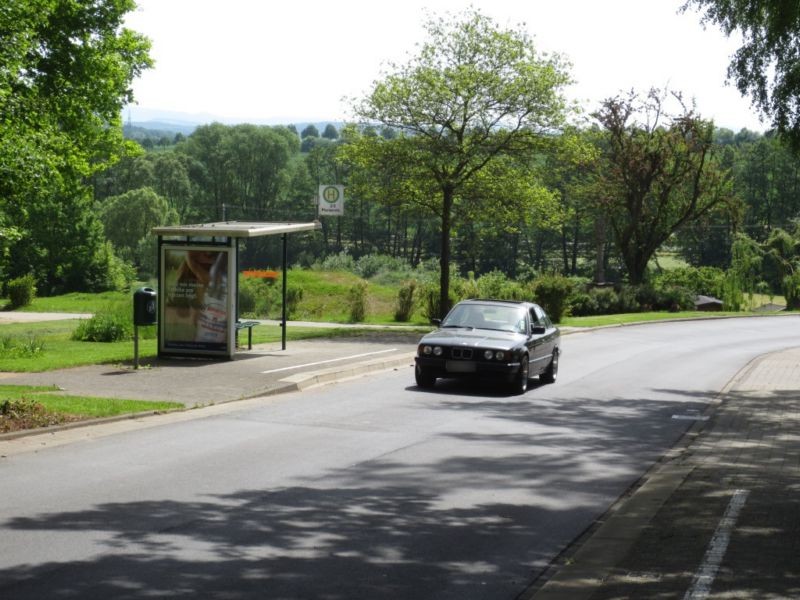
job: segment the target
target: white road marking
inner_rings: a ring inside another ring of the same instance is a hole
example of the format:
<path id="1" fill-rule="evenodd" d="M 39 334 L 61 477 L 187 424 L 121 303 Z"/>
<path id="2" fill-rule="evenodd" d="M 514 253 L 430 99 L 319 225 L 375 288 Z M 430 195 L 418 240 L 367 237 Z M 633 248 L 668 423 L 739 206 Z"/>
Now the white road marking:
<path id="1" fill-rule="evenodd" d="M 684 600 L 702 600 L 708 597 L 713 583 L 728 546 L 731 534 L 741 510 L 745 504 L 749 494 L 749 490 L 736 490 L 710 542 L 702 563 L 694 578 L 691 586 L 684 596 Z"/>
<path id="2" fill-rule="evenodd" d="M 316 366 L 329 363 L 345 360 L 358 358 L 396 351 L 395 347 L 378 351 L 348 356 L 305 364 L 301 365 L 297 365 L 264 371 L 262 371 L 262 374 L 267 374 Z"/>

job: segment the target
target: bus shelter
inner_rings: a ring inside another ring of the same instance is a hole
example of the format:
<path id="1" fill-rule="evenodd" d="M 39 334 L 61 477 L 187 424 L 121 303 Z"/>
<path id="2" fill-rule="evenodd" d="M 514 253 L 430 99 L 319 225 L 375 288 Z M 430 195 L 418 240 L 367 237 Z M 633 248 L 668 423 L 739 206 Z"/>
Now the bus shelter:
<path id="1" fill-rule="evenodd" d="M 239 322 L 238 291 L 239 256 L 239 240 L 269 235 L 282 235 L 282 309 L 281 313 L 282 349 L 286 348 L 287 234 L 321 229 L 320 223 L 316 221 L 308 223 L 241 222 L 226 222 L 156 227 L 151 232 L 158 236 L 158 357 L 174 356 L 234 358 L 237 326 Z"/>

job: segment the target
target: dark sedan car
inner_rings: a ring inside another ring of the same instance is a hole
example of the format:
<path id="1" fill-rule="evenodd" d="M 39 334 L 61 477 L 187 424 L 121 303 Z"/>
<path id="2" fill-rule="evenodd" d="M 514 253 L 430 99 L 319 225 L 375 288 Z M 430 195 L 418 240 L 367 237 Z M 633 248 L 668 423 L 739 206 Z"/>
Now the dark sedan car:
<path id="1" fill-rule="evenodd" d="M 525 393 L 529 378 L 538 375 L 541 382 L 554 383 L 557 377 L 560 348 L 560 333 L 540 306 L 529 302 L 473 299 L 462 301 L 455 305 L 441 322 L 438 329 L 424 336 L 419 343 L 416 358 L 415 376 L 418 386 L 425 388 L 434 386 L 437 378 L 475 377 L 498 380 L 507 383 L 515 393 Z"/>

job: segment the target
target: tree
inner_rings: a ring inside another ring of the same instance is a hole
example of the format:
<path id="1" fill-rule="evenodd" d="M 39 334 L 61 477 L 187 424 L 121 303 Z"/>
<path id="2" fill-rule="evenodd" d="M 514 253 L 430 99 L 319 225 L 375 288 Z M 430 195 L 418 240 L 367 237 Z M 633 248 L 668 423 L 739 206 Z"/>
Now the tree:
<path id="1" fill-rule="evenodd" d="M 322 134 L 322 138 L 330 140 L 335 140 L 339 138 L 339 133 L 336 127 L 331 124 L 327 124 Z"/>
<path id="2" fill-rule="evenodd" d="M 800 78 L 797 73 L 800 62 L 800 3 L 787 0 L 687 0 L 682 7 L 684 11 L 693 6 L 702 12 L 702 21 L 716 23 L 728 37 L 736 31 L 743 36 L 742 46 L 736 51 L 728 67 L 727 78 L 733 81 L 742 95 L 749 95 L 754 105 L 765 115 L 771 118 L 773 126 L 790 140 L 795 148 L 800 148 L 800 104 L 797 100 L 800 95 Z"/>
<path id="3" fill-rule="evenodd" d="M 107 238 L 120 252 L 120 256 L 139 267 L 150 263 L 149 257 L 137 256 L 137 249 L 143 239 L 149 238 L 151 229 L 156 226 L 177 224 L 178 216 L 166 200 L 149 187 L 129 191 L 119 196 L 109 198 L 102 208 L 101 217 Z"/>
<path id="4" fill-rule="evenodd" d="M 301 135 L 301 139 L 310 138 L 319 138 L 319 132 L 317 128 L 314 124 L 309 124 L 302 130 Z"/>
<path id="5" fill-rule="evenodd" d="M 0 116 L 0 230 L 13 231 L 16 239 L 7 246 L 10 276 L 34 272 L 44 293 L 67 287 L 85 287 L 85 281 L 100 264 L 92 258 L 102 255 L 102 229 L 95 219 L 85 180 L 117 159 L 124 150 L 121 119 L 121 107 L 132 100 L 130 82 L 150 65 L 148 40 L 122 26 L 124 15 L 135 7 L 134 0 L 6 0 L 0 10 Z"/>
<path id="6" fill-rule="evenodd" d="M 368 96 L 355 106 L 355 112 L 365 124 L 376 123 L 399 132 L 394 140 L 363 135 L 344 147 L 349 159 L 360 168 L 383 170 L 385 189 L 401 196 L 386 196 L 394 201 L 399 198 L 430 210 L 440 220 L 440 299 L 443 312 L 449 305 L 450 241 L 454 219 L 468 199 L 484 207 L 501 205 L 507 199 L 492 195 L 492 188 L 502 188 L 497 178 L 519 173 L 509 168 L 513 160 L 529 157 L 542 143 L 542 134 L 554 132 L 563 122 L 566 104 L 561 92 L 570 81 L 560 56 L 539 56 L 529 36 L 523 30 L 502 29 L 478 11 L 469 11 L 460 18 L 432 19 L 426 23 L 428 37 L 417 56 L 404 65 L 390 64 L 388 72 Z M 481 192 L 475 186 L 484 183 Z"/>
<path id="7" fill-rule="evenodd" d="M 678 102 L 682 110 L 673 116 L 668 113 L 668 94 L 652 89 L 643 100 L 635 93 L 606 100 L 595 116 L 606 132 L 608 145 L 603 154 L 598 192 L 616 243 L 624 261 L 630 282 L 635 285 L 643 282 L 646 276 L 648 263 L 655 253 L 680 227 L 694 222 L 716 207 L 732 199 L 730 178 L 727 173 L 718 168 L 713 157 L 713 124 L 700 118 L 683 105 L 679 94 L 672 94 L 672 99 Z"/>

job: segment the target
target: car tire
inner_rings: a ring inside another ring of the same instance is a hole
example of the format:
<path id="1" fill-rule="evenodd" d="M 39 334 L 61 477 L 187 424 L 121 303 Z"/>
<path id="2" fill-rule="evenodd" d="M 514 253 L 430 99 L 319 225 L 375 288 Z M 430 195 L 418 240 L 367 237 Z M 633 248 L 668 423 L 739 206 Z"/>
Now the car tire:
<path id="1" fill-rule="evenodd" d="M 436 377 L 432 375 L 425 369 L 418 365 L 415 368 L 415 378 L 416 382 L 419 387 L 428 389 L 435 387 Z"/>
<path id="2" fill-rule="evenodd" d="M 530 367 L 528 354 L 524 354 L 520 360 L 520 368 L 512 384 L 512 391 L 516 394 L 525 394 L 528 388 L 529 374 L 529 369 Z"/>
<path id="3" fill-rule="evenodd" d="M 545 371 L 541 374 L 540 379 L 543 383 L 551 384 L 556 382 L 558 372 L 559 356 L 559 350 L 556 348 L 553 353 L 550 363 Z"/>

